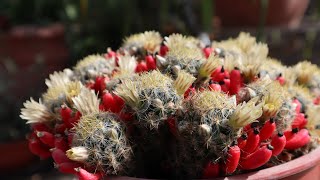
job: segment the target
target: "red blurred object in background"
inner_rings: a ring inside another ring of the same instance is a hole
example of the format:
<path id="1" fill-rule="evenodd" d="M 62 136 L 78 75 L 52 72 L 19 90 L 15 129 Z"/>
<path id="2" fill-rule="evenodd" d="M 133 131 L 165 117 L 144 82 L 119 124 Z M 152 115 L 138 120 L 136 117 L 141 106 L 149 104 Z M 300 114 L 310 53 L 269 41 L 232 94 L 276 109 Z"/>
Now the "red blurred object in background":
<path id="1" fill-rule="evenodd" d="M 223 26 L 255 26 L 259 25 L 260 20 L 261 6 L 261 0 L 237 0 L 239 1 L 231 0 L 216 0 L 215 3 L 215 10 L 216 14 L 220 19 Z M 298 27 L 307 8 L 309 0 L 268 0 L 268 4 L 266 18 L 266 26 L 281 26 L 285 27 L 294 28 Z"/>

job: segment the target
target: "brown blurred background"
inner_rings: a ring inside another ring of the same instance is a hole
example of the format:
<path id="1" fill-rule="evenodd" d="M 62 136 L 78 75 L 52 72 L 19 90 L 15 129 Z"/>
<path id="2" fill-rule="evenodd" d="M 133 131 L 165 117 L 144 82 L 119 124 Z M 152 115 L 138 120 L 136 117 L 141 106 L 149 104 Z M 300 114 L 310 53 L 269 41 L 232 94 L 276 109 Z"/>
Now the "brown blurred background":
<path id="1" fill-rule="evenodd" d="M 268 43 L 271 56 L 282 60 L 284 64 L 294 64 L 300 60 L 307 59 L 319 65 L 320 47 L 319 35 L 320 29 L 320 0 L 164 0 L 160 1 L 138 0 L 11 0 L 0 0 L 0 177 L 19 179 L 57 179 L 57 173 L 52 169 L 52 161 L 40 161 L 29 153 L 24 138 L 29 129 L 19 117 L 20 109 L 24 101 L 30 97 L 38 98 L 45 88 L 44 79 L 51 73 L 73 65 L 81 58 L 92 53 L 104 53 L 107 47 L 114 49 L 120 46 L 124 37 L 134 33 L 150 30 L 155 30 L 161 32 L 163 36 L 176 32 L 188 35 L 200 36 L 204 40 L 219 40 L 237 36 L 240 31 L 247 31 L 256 36 L 259 41 Z M 61 176 L 59 178 L 71 178 Z"/>

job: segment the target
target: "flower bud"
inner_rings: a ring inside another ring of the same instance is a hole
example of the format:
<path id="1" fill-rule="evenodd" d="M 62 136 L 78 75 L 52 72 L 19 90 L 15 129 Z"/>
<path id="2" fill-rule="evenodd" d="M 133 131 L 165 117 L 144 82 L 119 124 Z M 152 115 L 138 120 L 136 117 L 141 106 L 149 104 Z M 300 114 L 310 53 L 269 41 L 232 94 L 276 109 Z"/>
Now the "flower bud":
<path id="1" fill-rule="evenodd" d="M 74 147 L 66 151 L 66 154 L 68 158 L 74 161 L 81 162 L 83 162 L 87 160 L 89 155 L 88 150 L 84 147 L 80 146 L 78 147 Z"/>

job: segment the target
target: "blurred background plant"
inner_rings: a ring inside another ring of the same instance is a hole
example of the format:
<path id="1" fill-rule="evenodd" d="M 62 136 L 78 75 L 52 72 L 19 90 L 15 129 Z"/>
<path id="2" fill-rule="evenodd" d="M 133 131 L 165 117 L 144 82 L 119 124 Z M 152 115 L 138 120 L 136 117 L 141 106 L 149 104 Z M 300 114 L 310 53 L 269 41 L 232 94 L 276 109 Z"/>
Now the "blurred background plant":
<path id="1" fill-rule="evenodd" d="M 94 53 L 104 53 L 108 47 L 115 49 L 120 46 L 124 37 L 134 33 L 149 30 L 155 30 L 161 32 L 163 36 L 176 32 L 188 35 L 200 36 L 207 44 L 209 39 L 219 40 L 237 36 L 240 31 L 247 31 L 256 36 L 261 41 L 268 42 L 271 56 L 284 60 L 284 64 L 293 64 L 302 59 L 306 58 L 319 65 L 320 52 L 314 50 L 320 47 L 319 35 L 320 1 L 316 0 L 289 0 L 293 2 L 305 2 L 297 6 L 301 15 L 299 21 L 303 17 L 301 24 L 297 23 L 294 25 L 271 23 L 270 15 L 275 14 L 275 6 L 280 8 L 280 12 L 286 12 L 281 8 L 290 7 L 282 4 L 288 0 L 240 0 L 236 2 L 228 0 L 165 0 L 159 1 L 137 0 L 97 0 L 93 1 L 83 0 L 0 0 L 0 6 L 0 127 L 0 142 L 6 142 L 18 139 L 24 139 L 24 134 L 28 130 L 19 116 L 19 110 L 25 100 L 32 95 L 36 100 L 45 87 L 44 79 L 50 73 L 73 65 L 84 56 Z M 241 13 L 237 3 L 243 4 L 242 10 L 248 8 L 247 13 Z M 223 15 L 229 15 L 230 24 Z M 236 11 L 240 12 L 243 16 L 236 16 Z M 290 8 L 288 12 L 294 12 Z M 237 22 L 241 24 L 231 24 Z"/>

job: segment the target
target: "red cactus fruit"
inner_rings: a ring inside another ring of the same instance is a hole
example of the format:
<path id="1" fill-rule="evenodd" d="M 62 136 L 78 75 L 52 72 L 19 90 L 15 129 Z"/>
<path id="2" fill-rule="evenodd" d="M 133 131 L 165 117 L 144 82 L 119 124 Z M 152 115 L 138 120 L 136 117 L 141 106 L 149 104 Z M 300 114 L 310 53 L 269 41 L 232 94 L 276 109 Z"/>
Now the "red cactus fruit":
<path id="1" fill-rule="evenodd" d="M 62 150 L 57 148 L 52 148 L 54 149 L 50 149 L 51 153 L 52 153 L 52 157 L 55 162 L 55 163 L 60 164 L 62 163 L 73 162 L 66 156 L 65 151 Z"/>
<path id="2" fill-rule="evenodd" d="M 256 169 L 256 168 L 260 167 L 268 162 L 272 155 L 272 150 L 274 148 L 270 145 L 265 145 L 263 146 L 258 148 L 256 151 L 249 155 L 245 158 L 240 160 L 239 166 L 241 169 L 246 170 Z"/>
<path id="3" fill-rule="evenodd" d="M 74 162 L 64 162 L 66 163 L 55 164 L 55 166 L 60 172 L 70 174 L 76 174 L 75 168 L 77 168 L 81 167 L 81 164 Z"/>
<path id="4" fill-rule="evenodd" d="M 280 133 L 279 131 L 279 133 L 273 136 L 271 141 L 271 145 L 275 148 L 272 151 L 272 155 L 275 156 L 279 155 L 283 150 L 286 144 L 286 138 L 283 133 Z"/>
<path id="5" fill-rule="evenodd" d="M 240 149 L 237 145 L 233 144 L 229 149 L 227 155 L 228 153 L 225 165 L 225 169 L 224 170 L 226 174 L 230 174 L 234 172 L 238 166 L 240 158 Z"/>
<path id="6" fill-rule="evenodd" d="M 51 153 L 49 151 L 49 147 L 46 146 L 41 142 L 37 139 L 30 139 L 29 142 L 28 147 L 29 145 L 29 150 L 34 154 L 38 156 L 42 159 L 46 159 L 50 157 L 51 157 Z"/>
<path id="7" fill-rule="evenodd" d="M 273 118 L 269 118 L 271 119 L 265 123 L 261 129 L 260 132 L 259 137 L 260 135 L 260 141 L 263 141 L 269 139 L 272 135 L 276 128 L 276 125 Z"/>
<path id="8" fill-rule="evenodd" d="M 100 173 L 91 173 L 84 169 L 80 168 L 75 168 L 76 174 L 79 180 L 100 180 L 102 178 L 102 174 Z"/>
<path id="9" fill-rule="evenodd" d="M 258 146 L 260 141 L 259 130 L 257 128 L 253 128 L 255 129 L 249 133 L 247 141 L 245 147 L 242 148 L 244 149 L 242 149 L 244 153 L 244 155 L 247 155 L 253 152 Z"/>
<path id="10" fill-rule="evenodd" d="M 150 55 L 147 55 L 145 58 L 146 63 L 148 70 L 154 70 L 158 67 L 156 67 L 156 62 L 155 58 Z"/>
<path id="11" fill-rule="evenodd" d="M 292 150 L 300 148 L 304 146 L 310 142 L 310 137 L 309 133 L 307 129 L 301 129 L 297 134 L 286 142 L 285 149 Z"/>
<path id="12" fill-rule="evenodd" d="M 230 76 L 230 87 L 229 91 L 230 95 L 234 95 L 237 94 L 242 86 L 243 81 L 242 79 L 241 72 L 237 69 L 235 69 L 231 71 Z"/>
<path id="13" fill-rule="evenodd" d="M 48 132 L 42 131 L 37 131 L 36 136 L 37 134 L 37 136 L 40 140 L 41 142 L 50 147 L 54 147 L 54 142 L 55 138 L 54 135 Z"/>

